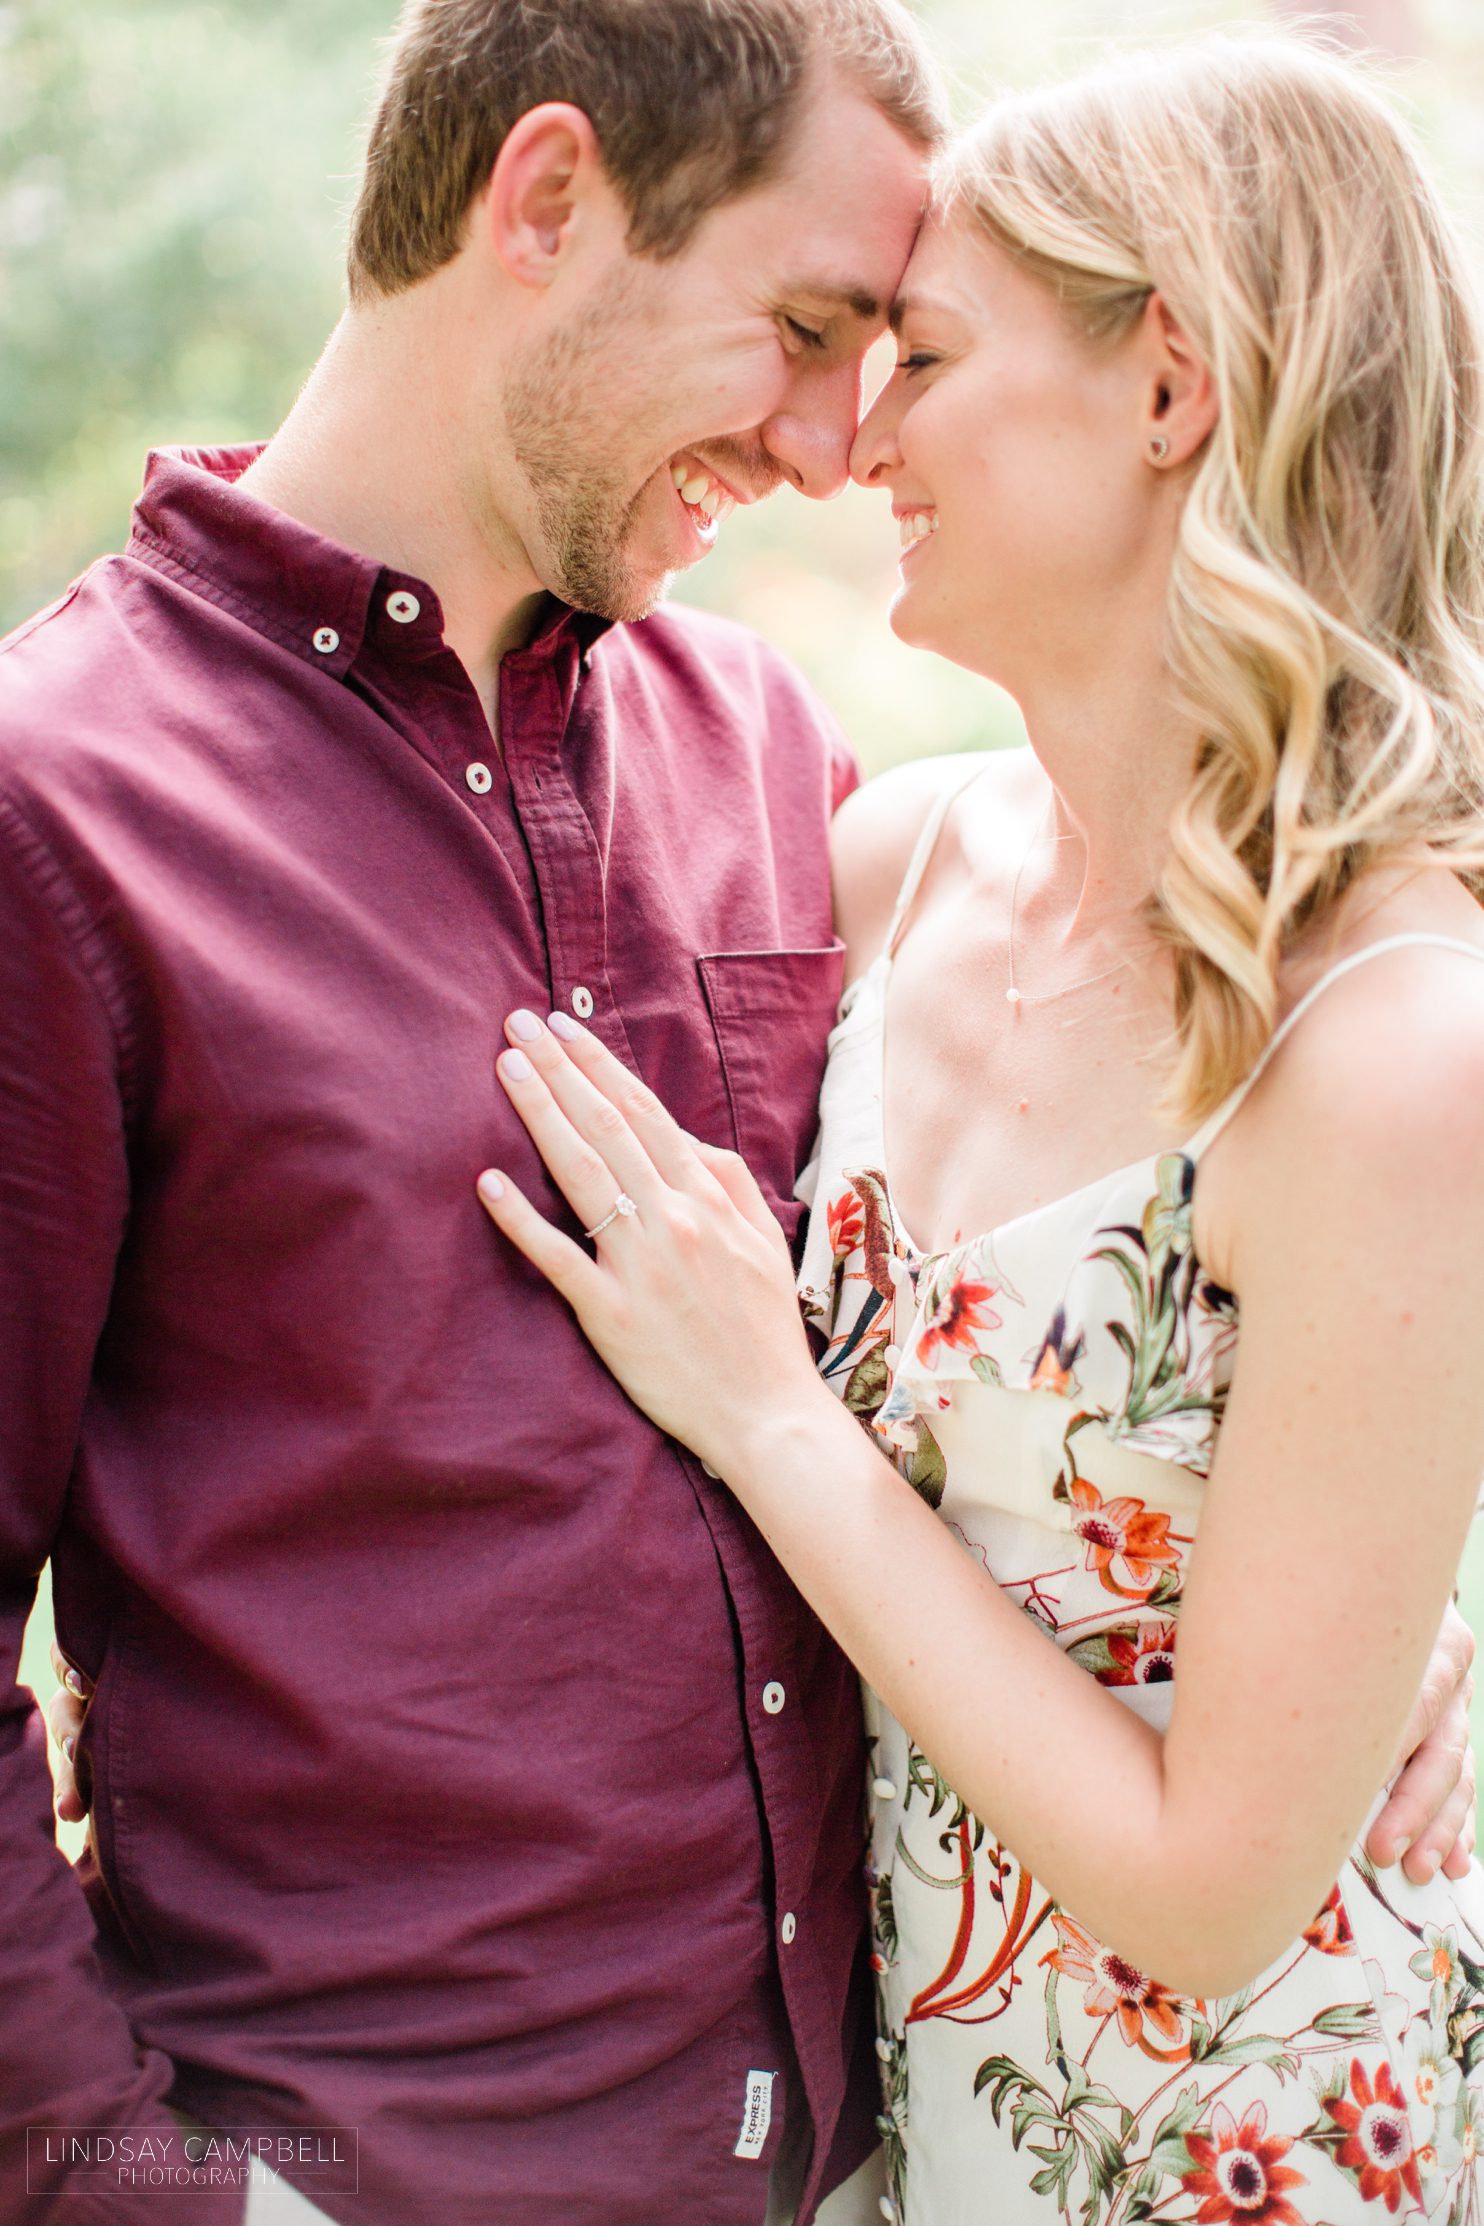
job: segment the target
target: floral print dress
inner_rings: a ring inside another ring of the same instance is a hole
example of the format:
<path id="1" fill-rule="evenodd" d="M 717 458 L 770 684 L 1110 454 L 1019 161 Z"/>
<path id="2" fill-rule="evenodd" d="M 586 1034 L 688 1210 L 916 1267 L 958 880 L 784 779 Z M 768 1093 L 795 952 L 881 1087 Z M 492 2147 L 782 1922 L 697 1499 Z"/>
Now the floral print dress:
<path id="1" fill-rule="evenodd" d="M 1221 2000 L 1181 1999 L 1107 1949 L 993 1838 L 869 1690 L 869 1851 L 889 2216 L 914 2226 L 1351 2226 L 1427 2218 L 1442 2226 L 1484 2226 L 1484 1873 L 1416 1888 L 1396 1868 L 1378 1875 L 1359 1847 L 1300 1939 L 1248 1988 Z M 800 1279 L 805 1308 L 825 1339 L 822 1373 L 976 1559 L 1086 1672 L 1157 1728 L 1170 1721 L 1182 1592 L 1239 1336 L 1236 1300 L 1205 1273 L 1191 1245 L 1191 1198 L 1200 1153 L 1237 1106 L 1235 1097 L 1186 1148 L 1126 1168 L 940 1256 L 919 1257 L 893 1209 L 882 1135 L 883 1002 L 895 941 L 951 794 L 925 830 L 885 953 L 846 994 L 823 1085 L 819 1152 L 799 1185 L 814 1210 Z"/>

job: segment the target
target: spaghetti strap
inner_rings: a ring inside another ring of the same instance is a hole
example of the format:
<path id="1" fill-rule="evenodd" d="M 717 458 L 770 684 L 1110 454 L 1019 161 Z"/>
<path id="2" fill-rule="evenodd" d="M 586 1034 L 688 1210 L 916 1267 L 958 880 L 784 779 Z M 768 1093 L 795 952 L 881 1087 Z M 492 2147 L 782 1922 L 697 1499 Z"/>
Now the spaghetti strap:
<path id="1" fill-rule="evenodd" d="M 976 762 L 963 778 L 948 783 L 935 801 L 927 817 L 911 856 L 896 900 L 882 954 L 889 958 L 895 951 L 909 910 L 917 894 L 948 814 L 955 802 L 986 768 Z"/>
<path id="2" fill-rule="evenodd" d="M 1400 948 L 1431 947 L 1455 951 L 1484 961 L 1484 948 L 1459 938 L 1428 931 L 1411 931 L 1380 939 L 1340 961 L 1313 984 L 1275 1030 L 1250 1073 L 1214 1111 L 1185 1148 L 1185 1156 L 1196 1161 L 1234 1117 L 1287 1036 L 1316 1001 L 1334 983 L 1369 961 Z"/>

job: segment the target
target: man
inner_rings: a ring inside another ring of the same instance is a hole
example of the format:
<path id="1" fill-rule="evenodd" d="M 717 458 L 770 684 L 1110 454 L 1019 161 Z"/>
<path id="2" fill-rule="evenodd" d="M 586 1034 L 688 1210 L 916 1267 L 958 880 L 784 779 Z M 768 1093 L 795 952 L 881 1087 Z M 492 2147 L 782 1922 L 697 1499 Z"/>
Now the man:
<path id="1" fill-rule="evenodd" d="M 50 1553 L 61 1647 L 97 1687 L 78 1754 L 94 1817 L 87 1910 L 45 1834 L 46 1788 L 15 1697 L 0 1764 L 2 2220 L 51 2215 L 24 2188 L 66 2190 L 61 2218 L 241 2220 L 241 2191 L 98 2184 L 91 2157 L 26 2127 L 180 2133 L 167 2103 L 210 2125 L 355 2129 L 360 2191 L 291 2164 L 325 2214 L 389 2226 L 748 2226 L 812 2210 L 874 2142 L 859 1934 L 858 1732 L 849 1673 L 722 1492 L 630 1410 L 557 1305 L 500 1257 L 471 1186 L 493 1147 L 516 1144 L 492 1071 L 511 1006 L 576 1009 L 668 1092 L 698 1134 L 745 1149 L 787 1220 L 837 992 L 824 835 L 852 765 L 819 705 L 761 643 L 697 614 L 644 615 L 743 503 L 785 481 L 818 498 L 844 484 L 862 367 L 914 238 L 940 97 L 909 20 L 886 0 L 416 0 L 401 24 L 353 230 L 350 309 L 288 422 L 261 456 L 154 458 L 127 555 L 100 565 L 0 655 L 0 1426 L 5 1606 L 14 1640 Z"/>
<path id="2" fill-rule="evenodd" d="M 727 513 L 785 480 L 816 498 L 843 484 L 861 368 L 914 236 L 939 99 L 909 24 L 884 0 L 419 0 L 403 19 L 353 232 L 350 310 L 288 422 L 263 454 L 155 458 L 130 542 L 0 655 L 0 1324 L 0 1543 L 14 1639 L 50 1552 L 62 1648 L 95 1689 L 76 1757 L 95 1816 L 86 1913 L 47 1838 L 44 1778 L 14 1700 L 0 1767 L 4 1907 L 0 2219 L 240 2221 L 239 2190 L 97 2189 L 73 2150 L 32 2141 L 29 2168 L 55 2213 L 24 2196 L 27 2126 L 180 2132 L 167 2104 L 209 2124 L 354 2129 L 360 2187 L 290 2165 L 330 2218 L 409 2226 L 749 2226 L 811 2215 L 872 2143 L 869 2018 L 859 1954 L 858 1724 L 850 1675 L 726 1496 L 627 1406 L 557 1304 L 490 1239 L 470 1183 L 495 1150 L 553 1205 L 492 1076 L 507 1010 L 574 1009 L 657 1086 L 697 1134 L 744 1150 L 786 1225 L 836 993 L 824 829 L 853 772 L 829 720 L 761 643 L 695 613 L 646 614 Z"/>

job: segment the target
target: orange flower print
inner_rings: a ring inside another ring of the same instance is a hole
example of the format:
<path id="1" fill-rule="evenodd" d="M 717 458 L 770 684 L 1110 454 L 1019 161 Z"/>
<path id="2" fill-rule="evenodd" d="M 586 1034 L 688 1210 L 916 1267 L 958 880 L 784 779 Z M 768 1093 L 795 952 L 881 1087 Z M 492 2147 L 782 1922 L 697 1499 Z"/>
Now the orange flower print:
<path id="1" fill-rule="evenodd" d="M 1041 1960 L 1086 1987 L 1084 2007 L 1089 2017 L 1115 2016 L 1124 2041 L 1158 2062 L 1185 2061 L 1190 2051 L 1184 2023 L 1189 2006 L 1099 1943 L 1071 1918 L 1053 1910 L 1052 1922 L 1058 1932 L 1058 1945 Z M 1159 2049 L 1146 2035 L 1145 2027 L 1168 2046 Z"/>
<path id="2" fill-rule="evenodd" d="M 827 1229 L 832 1252 L 836 1259 L 848 1257 L 862 1241 L 864 1230 L 863 1208 L 854 1193 L 847 1191 L 829 1202 L 827 1209 Z"/>
<path id="3" fill-rule="evenodd" d="M 1068 1333 L 1064 1308 L 1058 1307 L 1028 1383 L 1031 1390 L 1049 1389 L 1064 1396 L 1075 1389 L 1074 1367 L 1085 1350 L 1085 1337 L 1079 1331 L 1075 1336 Z"/>
<path id="4" fill-rule="evenodd" d="M 1170 1517 L 1147 1509 L 1141 1501 L 1124 1496 L 1106 1501 L 1086 1479 L 1073 1476 L 1070 1491 L 1075 1510 L 1074 1531 L 1088 1546 L 1086 1568 L 1097 1573 L 1106 1590 L 1127 1598 L 1143 1598 L 1154 1588 L 1161 1570 L 1178 1566 L 1179 1553 L 1168 1537 Z"/>
<path id="5" fill-rule="evenodd" d="M 1106 1640 L 1110 1666 L 1101 1675 L 1099 1681 L 1107 1685 L 1124 1686 L 1167 1682 L 1173 1678 L 1176 1628 L 1172 1622 L 1152 1621 L 1139 1626 L 1135 1632 L 1112 1632 Z"/>
<path id="6" fill-rule="evenodd" d="M 1303 1937 L 1308 1944 L 1328 1955 L 1343 1956 L 1355 1953 L 1352 1930 L 1341 1899 L 1339 1886 L 1335 1885 L 1318 1914 L 1305 1929 Z"/>
<path id="7" fill-rule="evenodd" d="M 917 1346 L 918 1357 L 926 1368 L 936 1367 L 940 1349 L 951 1348 L 971 1354 L 977 1351 L 977 1332 L 995 1330 L 1002 1326 L 1001 1318 L 992 1311 L 989 1302 L 997 1295 L 995 1285 L 963 1280 L 949 1286 L 929 1316 Z"/>
<path id="8" fill-rule="evenodd" d="M 1240 2124 L 1226 2105 L 1218 2102 L 1212 2110 L 1209 2133 L 1194 2131 L 1184 2137 L 1195 2168 L 1181 2177 L 1186 2192 L 1203 2198 L 1195 2215 L 1201 2226 L 1304 2226 L 1286 2196 L 1285 2190 L 1305 2183 L 1303 2175 L 1281 2161 L 1294 2146 L 1293 2140 L 1266 2136 L 1267 2112 L 1262 2101 L 1249 2103 Z"/>
<path id="9" fill-rule="evenodd" d="M 1385 2062 L 1377 2067 L 1374 2086 L 1361 2060 L 1352 2058 L 1348 2096 L 1324 2099 L 1324 2108 L 1346 2137 L 1336 2152 L 1336 2163 L 1356 2177 L 1364 2201 L 1383 2201 L 1389 2213 L 1398 2211 L 1405 2193 L 1421 2205 L 1421 2179 L 1409 2121 L 1402 2094 Z"/>

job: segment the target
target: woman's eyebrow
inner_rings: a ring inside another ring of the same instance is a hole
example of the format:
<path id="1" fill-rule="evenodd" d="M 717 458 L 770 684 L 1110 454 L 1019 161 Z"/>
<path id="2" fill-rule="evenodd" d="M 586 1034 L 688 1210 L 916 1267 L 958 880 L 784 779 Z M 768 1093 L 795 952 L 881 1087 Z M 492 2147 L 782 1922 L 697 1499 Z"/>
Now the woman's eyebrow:
<path id="1" fill-rule="evenodd" d="M 918 294 L 897 296 L 891 306 L 888 321 L 893 334 L 899 334 L 907 315 L 955 315 L 952 302 L 945 299 Z"/>

